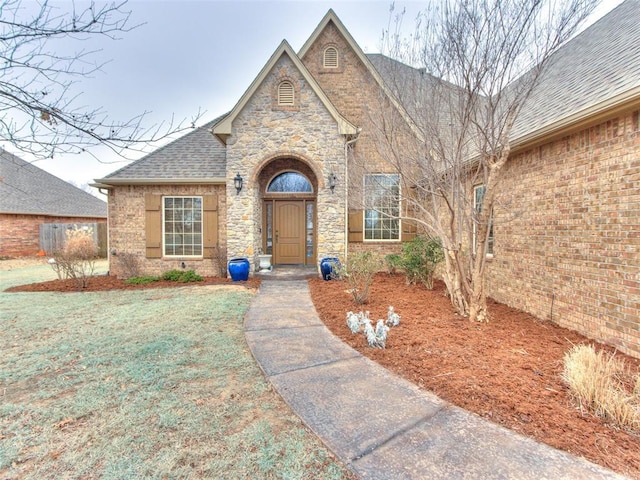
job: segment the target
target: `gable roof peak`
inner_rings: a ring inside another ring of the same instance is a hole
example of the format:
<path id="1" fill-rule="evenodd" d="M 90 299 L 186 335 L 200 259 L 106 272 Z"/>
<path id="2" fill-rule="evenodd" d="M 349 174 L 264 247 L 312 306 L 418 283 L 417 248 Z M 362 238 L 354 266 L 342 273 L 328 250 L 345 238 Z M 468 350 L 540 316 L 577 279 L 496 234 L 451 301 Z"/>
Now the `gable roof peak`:
<path id="1" fill-rule="evenodd" d="M 353 135 L 357 133 L 357 128 L 341 115 L 326 95 L 317 82 L 305 66 L 285 38 L 275 51 L 262 69 L 228 115 L 223 118 L 212 127 L 211 132 L 226 144 L 226 138 L 231 135 L 232 129 L 232 124 L 236 117 L 244 108 L 254 94 L 263 83 L 278 61 L 283 55 L 287 55 L 304 78 L 308 85 L 325 106 L 338 125 L 340 133 L 344 135 Z"/>
<path id="2" fill-rule="evenodd" d="M 421 134 L 405 108 L 389 87 L 374 65 L 368 57 L 363 51 L 333 10 L 329 9 L 309 38 L 305 43 L 298 53 L 298 58 L 303 58 L 318 39 L 329 23 L 333 23 L 346 42 L 355 54 L 358 59 L 364 66 L 371 75 L 376 83 L 386 95 L 412 131 L 420 137 Z"/>

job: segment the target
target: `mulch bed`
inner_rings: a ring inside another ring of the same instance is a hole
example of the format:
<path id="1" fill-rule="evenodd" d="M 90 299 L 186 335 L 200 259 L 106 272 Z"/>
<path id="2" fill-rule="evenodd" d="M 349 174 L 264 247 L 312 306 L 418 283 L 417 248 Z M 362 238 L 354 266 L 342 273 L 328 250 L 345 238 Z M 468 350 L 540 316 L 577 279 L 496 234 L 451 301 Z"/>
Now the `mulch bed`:
<path id="1" fill-rule="evenodd" d="M 576 406 L 561 378 L 564 353 L 575 344 L 591 342 L 583 336 L 515 309 L 489 301 L 490 323 L 473 323 L 455 314 L 441 282 L 431 292 L 420 285 L 406 285 L 404 276 L 377 274 L 367 304 L 355 305 L 344 282 L 311 279 L 309 283 L 314 304 L 321 319 L 334 334 L 347 344 L 391 371 L 450 402 L 510 429 L 634 478 L 640 478 L 640 436 L 608 425 Z M 401 325 L 391 328 L 385 350 L 369 348 L 363 334 L 353 335 L 346 325 L 346 312 L 368 310 L 374 324 L 379 319 L 386 319 L 390 304 L 401 317 Z M 640 372 L 640 361 L 617 352 L 618 358 L 624 358 L 636 372 Z"/>
<path id="2" fill-rule="evenodd" d="M 258 288 L 262 279 L 256 278 L 251 278 L 247 281 L 241 282 L 232 282 L 231 278 L 209 277 L 203 277 L 203 281 L 199 282 L 191 282 L 185 283 L 166 281 L 162 280 L 142 285 L 129 284 L 124 281 L 113 276 L 105 275 L 96 276 L 90 277 L 85 288 L 79 287 L 76 281 L 72 279 L 62 280 L 55 280 L 12 287 L 6 290 L 8 292 L 79 292 L 77 291 L 89 292 L 113 290 L 137 290 L 153 288 L 172 288 L 184 286 L 227 285 L 235 285 L 244 286 L 248 288 Z"/>

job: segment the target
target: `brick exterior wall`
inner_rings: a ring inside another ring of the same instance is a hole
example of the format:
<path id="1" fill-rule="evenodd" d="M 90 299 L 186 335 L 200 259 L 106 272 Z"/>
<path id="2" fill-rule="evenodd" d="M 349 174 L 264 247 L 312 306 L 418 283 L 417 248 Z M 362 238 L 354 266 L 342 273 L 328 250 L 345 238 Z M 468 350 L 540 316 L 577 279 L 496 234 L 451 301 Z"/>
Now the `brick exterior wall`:
<path id="1" fill-rule="evenodd" d="M 370 109 L 384 108 L 380 98 L 381 90 L 372 75 L 331 21 L 307 51 L 302 59 L 306 66 L 335 106 L 349 121 L 361 129 L 357 141 L 350 152 L 348 177 L 349 189 L 348 207 L 351 212 L 363 208 L 363 176 L 367 173 L 395 173 L 394 169 L 385 163 L 378 150 L 376 136 L 376 129 L 371 126 L 372 116 Z M 370 251 L 377 252 L 381 258 L 390 253 L 399 253 L 401 246 L 400 241 L 394 242 L 349 242 L 348 251 Z M 335 69 L 323 67 L 323 56 L 326 46 L 333 46 L 337 49 L 339 68 Z"/>
<path id="2" fill-rule="evenodd" d="M 629 355 L 640 356 L 640 131 L 637 110 L 517 155 L 506 166 L 502 200 L 507 208 L 496 207 L 494 212 L 495 256 L 489 263 L 488 292 L 494 299 L 613 345 Z"/>
<path id="3" fill-rule="evenodd" d="M 40 251 L 39 240 L 39 229 L 41 224 L 48 223 L 106 223 L 106 218 L 84 217 L 59 217 L 40 215 L 0 214 L 0 256 L 12 257 L 16 257 L 36 255 Z"/>
<path id="4" fill-rule="evenodd" d="M 109 191 L 108 205 L 110 222 L 109 227 L 109 262 L 110 274 L 122 278 L 127 277 L 118 255 L 124 253 L 129 253 L 136 256 L 142 274 L 151 275 L 159 275 L 169 270 L 176 269 L 181 269 L 181 264 L 185 261 L 186 269 L 194 269 L 198 274 L 208 276 L 217 276 L 220 269 L 214 260 L 207 258 L 146 258 L 145 211 L 145 193 L 174 196 L 195 196 L 216 194 L 218 199 L 218 242 L 223 248 L 226 244 L 226 233 L 224 220 L 226 213 L 225 188 L 223 185 L 160 185 L 158 186 L 118 186 Z"/>

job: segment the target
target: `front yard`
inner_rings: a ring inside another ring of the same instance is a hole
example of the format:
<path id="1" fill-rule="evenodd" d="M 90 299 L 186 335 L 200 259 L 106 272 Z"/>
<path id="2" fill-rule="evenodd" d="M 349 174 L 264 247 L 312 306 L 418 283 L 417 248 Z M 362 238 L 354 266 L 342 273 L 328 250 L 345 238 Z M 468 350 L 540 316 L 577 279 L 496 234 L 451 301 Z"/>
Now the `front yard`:
<path id="1" fill-rule="evenodd" d="M 47 266 L 0 271 L 0 479 L 38 478 L 353 478 L 300 422 L 265 381 L 243 341 L 242 318 L 253 295 L 252 290 L 231 286 L 206 286 L 140 290 L 73 293 L 4 293 L 8 286 L 56 278 Z"/>

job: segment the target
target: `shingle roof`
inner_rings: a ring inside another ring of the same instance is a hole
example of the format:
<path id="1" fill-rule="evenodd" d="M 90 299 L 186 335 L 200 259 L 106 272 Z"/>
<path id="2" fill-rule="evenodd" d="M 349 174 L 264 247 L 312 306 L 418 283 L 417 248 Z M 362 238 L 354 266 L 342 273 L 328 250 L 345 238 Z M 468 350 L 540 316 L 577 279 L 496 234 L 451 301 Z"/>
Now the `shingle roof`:
<path id="1" fill-rule="evenodd" d="M 624 93 L 640 87 L 640 0 L 627 0 L 562 47 L 552 58 L 552 63 L 523 110 L 513 131 L 513 138 L 519 137 Z"/>
<path id="2" fill-rule="evenodd" d="M 220 120 L 222 116 L 196 129 L 124 167 L 97 181 L 108 184 L 108 180 L 145 179 L 156 179 L 160 180 L 175 179 L 224 178 L 226 174 L 226 148 L 220 141 L 211 134 L 211 127 Z"/>
<path id="3" fill-rule="evenodd" d="M 0 213 L 23 214 L 38 214 L 56 216 L 83 217 L 107 217 L 107 203 L 84 191 L 5 151 L 0 150 Z"/>
<path id="4" fill-rule="evenodd" d="M 525 105 L 512 131 L 512 140 L 533 135 L 554 124 L 570 118 L 626 93 L 640 90 L 640 0 L 627 0 L 566 44 L 557 51 L 540 82 Z M 367 56 L 391 90 L 401 102 L 411 117 L 418 121 L 424 95 L 428 94 L 430 77 L 421 71 L 379 54 L 371 54 Z"/>

